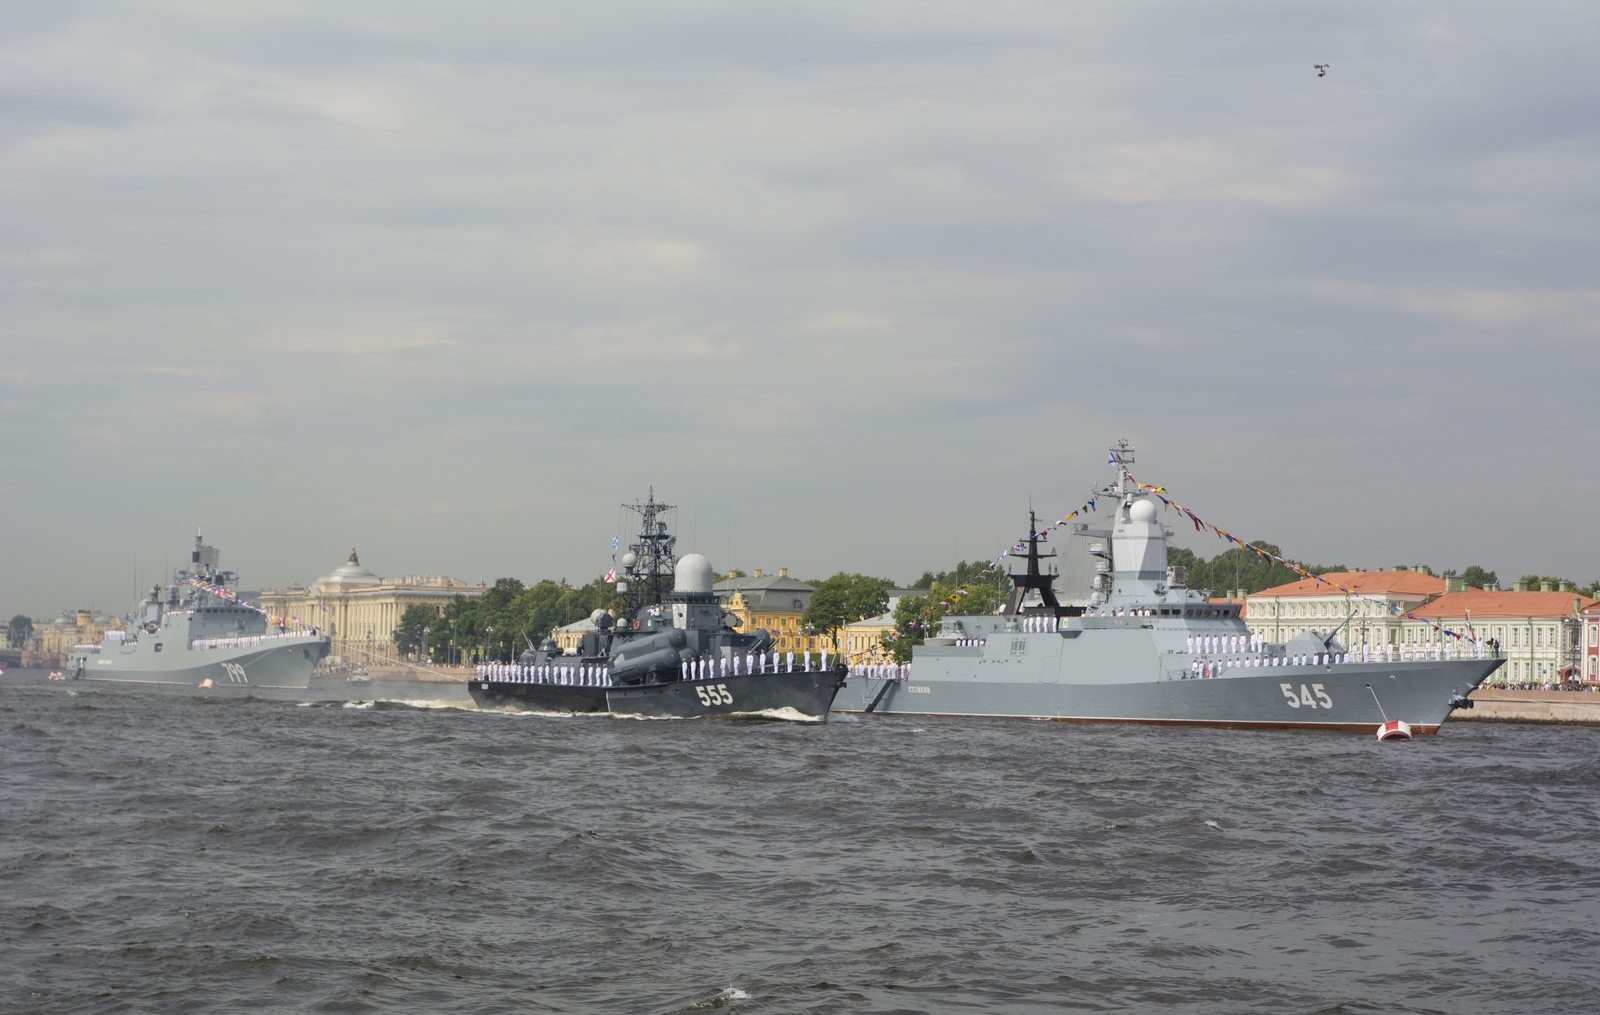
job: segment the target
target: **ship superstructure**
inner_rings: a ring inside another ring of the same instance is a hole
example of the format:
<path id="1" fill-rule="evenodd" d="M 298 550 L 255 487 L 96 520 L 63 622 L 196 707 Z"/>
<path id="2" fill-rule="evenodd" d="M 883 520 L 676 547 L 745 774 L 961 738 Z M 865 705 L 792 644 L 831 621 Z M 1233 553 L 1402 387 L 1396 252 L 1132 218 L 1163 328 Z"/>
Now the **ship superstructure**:
<path id="1" fill-rule="evenodd" d="M 559 713 L 602 712 L 653 717 L 694 717 L 718 715 L 758 715 L 805 720 L 823 720 L 846 677 L 839 658 L 776 653 L 770 632 L 738 632 L 736 616 L 723 608 L 712 588 L 713 570 L 709 559 L 695 552 L 679 557 L 664 517 L 671 506 L 654 501 L 653 494 L 642 504 L 623 505 L 640 517 L 640 535 L 618 562 L 617 588 L 627 604 L 618 617 L 599 609 L 591 617 L 595 630 L 582 635 L 574 654 L 566 654 L 550 637 L 514 662 L 484 664 L 468 690 L 480 707 Z"/>
<path id="2" fill-rule="evenodd" d="M 1284 644 L 1253 638 L 1241 615 L 1242 602 L 1217 602 L 1188 586 L 1184 568 L 1167 566 L 1167 537 L 1156 499 L 1131 478 L 1134 449 L 1123 442 L 1110 450 L 1118 477 L 1101 492 L 1117 501 L 1111 528 L 1087 533 L 1101 540 L 1089 546 L 1099 565 L 1086 603 L 1069 605 L 1059 602 L 1053 589 L 1057 575 L 1033 518 L 1010 573 L 1015 588 L 999 615 L 944 616 L 938 634 L 914 649 L 910 676 L 885 685 L 870 682 L 840 694 L 835 710 L 1242 727 L 1304 727 L 1373 731 L 1388 718 L 1401 718 L 1420 731 L 1433 732 L 1503 662 L 1474 647 L 1465 657 L 1399 661 L 1349 654 L 1333 632 L 1307 632 Z"/>
<path id="3" fill-rule="evenodd" d="M 285 621 L 270 623 L 265 611 L 240 599 L 232 590 L 237 575 L 220 567 L 220 553 L 197 534 L 188 568 L 177 571 L 170 585 L 153 587 L 135 611 L 126 616 L 126 629 L 109 632 L 101 644 L 78 646 L 69 654 L 68 669 L 75 679 L 137 684 L 227 688 L 307 688 L 313 667 L 328 653 L 329 640 L 318 631 L 292 627 Z"/>

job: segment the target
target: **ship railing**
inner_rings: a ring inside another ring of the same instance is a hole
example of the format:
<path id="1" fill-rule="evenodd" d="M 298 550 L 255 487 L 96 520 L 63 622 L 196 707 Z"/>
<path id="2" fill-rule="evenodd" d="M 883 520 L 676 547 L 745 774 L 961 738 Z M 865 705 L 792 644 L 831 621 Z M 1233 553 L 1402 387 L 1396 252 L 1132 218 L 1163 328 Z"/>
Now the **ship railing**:
<path id="1" fill-rule="evenodd" d="M 250 647 L 282 641 L 297 640 L 316 637 L 311 631 L 294 631 L 280 634 L 241 636 L 226 638 L 192 639 L 189 647 L 194 650 L 203 650 L 223 648 Z"/>
<path id="2" fill-rule="evenodd" d="M 476 669 L 478 679 L 485 681 L 566 686 L 607 687 L 614 686 L 607 667 L 596 664 L 570 664 L 480 663 Z"/>
<path id="3" fill-rule="evenodd" d="M 881 663 L 858 663 L 853 666 L 851 671 L 852 675 L 874 680 L 904 681 L 910 679 L 911 673 L 911 664 Z"/>
<path id="4" fill-rule="evenodd" d="M 1375 662 L 1380 663 L 1448 661 L 1458 657 L 1449 643 L 1433 643 L 1419 646 L 1404 645 L 1372 646 L 1362 645 L 1359 651 L 1310 653 L 1282 653 L 1281 646 L 1277 652 L 1242 651 L 1229 645 L 1192 645 L 1187 653 L 1191 659 L 1191 669 L 1186 679 L 1205 679 L 1223 676 L 1226 671 L 1239 668 L 1314 666 L 1320 667 Z M 1485 657 L 1483 645 L 1477 643 L 1471 650 L 1479 660 Z M 1473 658 L 1473 655 L 1461 654 L 1460 658 Z"/>

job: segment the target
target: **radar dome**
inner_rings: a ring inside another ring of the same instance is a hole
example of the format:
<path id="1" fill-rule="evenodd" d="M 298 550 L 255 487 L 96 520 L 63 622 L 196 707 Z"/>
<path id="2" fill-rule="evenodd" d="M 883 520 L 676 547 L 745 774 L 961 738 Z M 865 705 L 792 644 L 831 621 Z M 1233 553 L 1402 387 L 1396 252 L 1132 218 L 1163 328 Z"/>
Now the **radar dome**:
<path id="1" fill-rule="evenodd" d="M 698 553 L 690 553 L 679 559 L 675 568 L 675 593 L 710 593 L 712 589 L 712 565 L 708 558 Z"/>
<path id="2" fill-rule="evenodd" d="M 629 551 L 623 554 L 620 560 L 621 565 L 626 569 L 630 569 L 636 565 L 638 559 L 636 553 Z"/>
<path id="3" fill-rule="evenodd" d="M 612 625 L 613 619 L 609 612 L 602 608 L 598 608 L 591 613 L 590 620 L 596 627 L 602 630 L 609 629 Z"/>
<path id="4" fill-rule="evenodd" d="M 1157 516 L 1157 510 L 1153 502 L 1146 499 L 1135 500 L 1130 509 L 1129 515 L 1130 521 L 1137 523 L 1153 523 Z"/>

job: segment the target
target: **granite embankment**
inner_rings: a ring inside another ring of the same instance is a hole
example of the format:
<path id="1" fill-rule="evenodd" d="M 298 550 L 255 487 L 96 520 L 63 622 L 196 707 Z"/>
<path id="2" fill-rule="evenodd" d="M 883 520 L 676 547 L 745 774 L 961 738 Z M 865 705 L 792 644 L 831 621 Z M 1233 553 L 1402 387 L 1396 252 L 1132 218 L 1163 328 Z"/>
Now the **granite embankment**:
<path id="1" fill-rule="evenodd" d="M 1475 707 L 1469 710 L 1458 710 L 1452 714 L 1451 721 L 1493 721 L 1600 724 L 1600 693 L 1585 691 L 1526 690 L 1479 688 L 1470 695 Z"/>

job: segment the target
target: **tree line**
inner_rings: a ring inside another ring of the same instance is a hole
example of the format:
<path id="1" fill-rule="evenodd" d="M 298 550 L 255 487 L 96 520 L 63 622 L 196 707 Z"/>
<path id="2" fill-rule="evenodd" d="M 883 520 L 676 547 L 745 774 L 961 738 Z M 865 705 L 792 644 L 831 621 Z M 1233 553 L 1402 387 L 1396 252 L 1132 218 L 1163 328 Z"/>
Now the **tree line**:
<path id="1" fill-rule="evenodd" d="M 437 662 L 460 662 L 475 658 L 509 662 L 559 628 L 590 616 L 596 608 L 621 612 L 626 601 L 599 578 L 576 588 L 564 580 L 544 580 L 530 586 L 515 578 L 502 578 L 476 600 L 458 596 L 442 609 L 417 604 L 406 609 L 391 638 L 401 653 L 426 655 Z M 926 593 L 901 597 L 892 613 L 897 629 L 909 635 L 886 639 L 885 647 L 893 658 L 904 663 L 945 614 L 974 615 L 997 613 L 1011 592 L 1012 582 L 1002 569 L 987 570 L 988 561 L 962 561 L 950 570 L 924 572 L 912 586 Z M 836 645 L 845 625 L 886 613 L 891 579 L 841 571 L 829 578 L 805 582 L 815 589 L 800 621 L 807 634 L 830 637 Z M 1168 564 L 1186 567 L 1188 587 L 1221 593 L 1236 589 L 1248 595 L 1302 579 L 1291 567 L 1233 547 L 1207 559 L 1185 548 L 1168 546 Z M 1473 564 L 1460 572 L 1467 586 L 1476 588 L 1499 583 L 1495 573 Z M 14 616 L 6 632 L 13 645 L 22 644 L 33 627 L 28 617 Z M 1296 563 L 1314 574 L 1350 570 L 1346 566 Z M 1279 557 L 1280 547 L 1262 540 L 1250 544 Z M 963 586 L 969 593 L 949 607 L 941 605 Z M 1563 581 L 1549 576 L 1528 575 L 1535 589 L 1540 581 Z M 1600 581 L 1580 590 L 1594 597 Z M 714 579 L 740 576 L 737 571 Z"/>
<path id="2" fill-rule="evenodd" d="M 500 578 L 479 598 L 456 597 L 440 611 L 437 607 L 417 604 L 406 608 L 391 638 L 401 654 L 417 653 L 440 663 L 458 663 L 473 659 L 511 662 L 531 645 L 536 646 L 556 629 L 589 617 L 597 609 L 620 610 L 625 601 L 615 593 L 614 587 L 598 579 L 576 588 L 565 581 L 543 580 L 529 587 L 516 578 Z"/>

